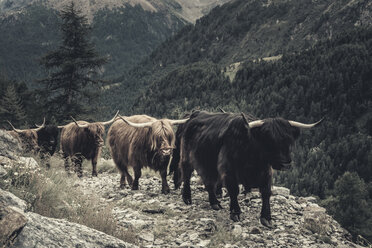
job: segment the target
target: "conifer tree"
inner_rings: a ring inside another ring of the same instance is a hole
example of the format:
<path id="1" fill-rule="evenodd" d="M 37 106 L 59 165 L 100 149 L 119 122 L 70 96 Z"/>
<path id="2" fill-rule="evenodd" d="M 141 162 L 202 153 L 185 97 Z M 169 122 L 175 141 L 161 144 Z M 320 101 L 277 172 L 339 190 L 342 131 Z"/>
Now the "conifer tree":
<path id="1" fill-rule="evenodd" d="M 99 87 L 103 81 L 97 78 L 100 68 L 107 62 L 107 58 L 99 56 L 95 50 L 94 44 L 89 40 L 90 32 L 90 27 L 87 19 L 76 7 L 73 1 L 61 11 L 60 16 L 62 20 L 61 28 L 63 41 L 57 50 L 49 52 L 42 58 L 41 63 L 48 70 L 49 74 L 47 78 L 40 80 L 42 87 L 42 93 L 41 98 L 44 102 L 44 106 L 50 116 L 54 116 L 57 122 L 68 121 L 70 116 L 80 116 L 92 111 L 92 102 L 99 91 Z"/>
<path id="2" fill-rule="evenodd" d="M 1 96 L 0 105 L 0 115 L 2 119 L 7 120 L 8 120 L 14 124 L 14 125 L 19 126 L 24 123 L 24 122 L 26 118 L 26 113 L 23 106 L 21 98 L 19 96 L 14 84 L 10 84 L 6 89 L 4 93 L 5 94 Z"/>

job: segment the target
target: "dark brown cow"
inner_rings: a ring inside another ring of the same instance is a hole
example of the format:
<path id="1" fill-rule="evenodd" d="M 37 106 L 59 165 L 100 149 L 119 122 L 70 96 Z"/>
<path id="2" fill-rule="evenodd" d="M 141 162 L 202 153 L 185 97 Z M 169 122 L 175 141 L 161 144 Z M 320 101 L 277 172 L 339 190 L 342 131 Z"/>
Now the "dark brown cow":
<path id="1" fill-rule="evenodd" d="M 313 127 L 321 123 L 305 124 L 278 118 L 271 118 L 258 120 L 244 114 L 222 113 L 210 113 L 202 111 L 198 111 L 191 114 L 189 121 L 179 127 L 177 134 L 180 138 L 179 165 L 182 170 L 183 184 L 182 198 L 186 204 L 192 204 L 191 197 L 190 181 L 191 173 L 195 169 L 202 178 L 209 196 L 210 205 L 215 211 L 222 208 L 216 197 L 216 193 L 222 184 L 227 188 L 230 198 L 230 218 L 234 221 L 239 221 L 241 212 L 238 202 L 239 184 L 243 184 L 246 189 L 259 188 L 262 197 L 261 222 L 264 226 L 272 227 L 271 218 L 270 202 L 272 174 L 272 169 L 281 170 L 291 168 L 290 146 L 299 135 L 300 129 Z"/>
<path id="2" fill-rule="evenodd" d="M 8 131 L 10 135 L 11 135 L 19 141 L 22 146 L 23 150 L 26 152 L 37 152 L 39 151 L 37 131 L 42 129 L 43 128 L 45 123 L 43 123 L 43 125 L 37 128 L 33 129 L 16 129 L 8 120 L 9 125 L 11 126 L 13 130 L 12 131 Z M 45 122 L 45 118 L 44 121 Z"/>
<path id="3" fill-rule="evenodd" d="M 111 153 L 115 163 L 121 174 L 120 187 L 124 188 L 126 176 L 129 185 L 131 185 L 133 190 L 137 190 L 142 168 L 147 166 L 156 171 L 159 171 L 162 179 L 162 193 L 166 194 L 169 193 L 169 187 L 166 179 L 167 171 L 167 166 L 174 147 L 174 143 L 175 139 L 172 125 L 177 125 L 186 122 L 188 119 L 180 120 L 158 119 L 145 115 L 135 115 L 130 117 L 123 117 L 119 120 L 115 121 L 108 131 L 107 141 L 110 147 Z M 134 181 L 128 171 L 129 166 L 133 168 L 135 177 Z"/>
<path id="4" fill-rule="evenodd" d="M 115 116 L 110 121 L 102 122 L 97 122 L 91 123 L 84 121 L 74 121 L 64 126 L 59 126 L 59 128 L 62 128 L 60 144 L 61 146 L 63 156 L 65 160 L 65 167 L 66 171 L 70 171 L 70 167 L 68 159 L 71 158 L 71 160 L 74 165 L 75 172 L 77 173 L 78 177 L 82 177 L 82 162 L 84 157 L 85 158 L 92 161 L 92 176 L 97 176 L 97 172 L 96 168 L 98 159 L 104 142 L 103 137 L 105 130 L 104 126 L 110 124 L 114 121 L 118 114 L 118 111 Z"/>

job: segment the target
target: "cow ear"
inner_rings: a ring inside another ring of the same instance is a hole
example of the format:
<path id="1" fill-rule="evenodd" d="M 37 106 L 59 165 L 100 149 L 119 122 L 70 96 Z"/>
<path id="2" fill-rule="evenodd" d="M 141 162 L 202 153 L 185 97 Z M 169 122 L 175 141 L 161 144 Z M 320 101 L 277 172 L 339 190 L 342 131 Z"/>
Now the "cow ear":
<path id="1" fill-rule="evenodd" d="M 244 113 L 242 112 L 241 111 L 241 115 L 243 119 L 245 127 L 248 129 L 249 129 L 249 123 Z"/>

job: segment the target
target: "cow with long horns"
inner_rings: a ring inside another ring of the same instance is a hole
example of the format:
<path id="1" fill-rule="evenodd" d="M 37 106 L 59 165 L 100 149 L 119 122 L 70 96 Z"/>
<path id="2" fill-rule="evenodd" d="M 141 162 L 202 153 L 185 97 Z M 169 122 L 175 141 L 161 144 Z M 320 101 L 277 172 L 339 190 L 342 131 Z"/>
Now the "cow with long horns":
<path id="1" fill-rule="evenodd" d="M 101 149 L 104 143 L 104 139 L 103 138 L 105 129 L 105 125 L 108 125 L 115 121 L 118 114 L 118 111 L 115 116 L 111 120 L 104 122 L 97 122 L 91 123 L 84 121 L 76 121 L 74 118 L 72 122 L 64 126 L 59 126 L 59 128 L 62 128 L 60 142 L 60 144 L 65 162 L 65 167 L 66 171 L 70 171 L 69 157 L 74 165 L 75 172 L 77 173 L 78 177 L 82 177 L 82 164 L 83 158 L 91 160 L 92 166 L 92 176 L 97 176 L 97 162 L 100 155 Z"/>
<path id="2" fill-rule="evenodd" d="M 194 168 L 201 177 L 208 193 L 210 205 L 215 211 L 222 208 L 216 196 L 216 191 L 222 183 L 227 189 L 230 199 L 230 218 L 234 221 L 240 221 L 240 215 L 241 211 L 238 202 L 239 184 L 243 185 L 246 189 L 259 188 L 262 199 L 262 205 L 260 221 L 265 226 L 272 228 L 270 204 L 272 177 L 272 168 L 278 170 L 291 168 L 290 146 L 299 135 L 301 129 L 307 129 L 318 125 L 321 121 L 311 124 L 305 124 L 280 118 L 273 118 L 258 120 L 244 114 L 220 113 L 212 113 L 196 111 L 182 127 L 180 146 L 180 166 L 182 171 L 183 183 L 182 199 L 187 204 L 191 204 L 190 178 Z"/>
<path id="3" fill-rule="evenodd" d="M 162 183 L 161 193 L 168 194 L 170 190 L 166 179 L 167 171 L 167 166 L 173 150 L 175 139 L 172 125 L 177 125 L 186 122 L 187 119 L 180 120 L 158 119 L 145 115 L 135 115 L 128 117 L 123 117 L 113 123 L 108 132 L 107 141 L 110 147 L 111 154 L 115 163 L 121 174 L 120 187 L 122 188 L 126 185 L 126 180 L 133 190 L 137 190 L 139 185 L 139 179 L 141 176 L 141 168 L 147 167 L 160 172 Z M 134 180 L 128 172 L 128 167 L 132 167 L 134 171 Z"/>
<path id="4" fill-rule="evenodd" d="M 52 156 L 55 152 L 57 145 L 58 136 L 59 132 L 58 127 L 54 125 L 45 125 L 45 117 L 42 125 L 37 125 L 36 124 L 37 128 L 29 129 L 17 129 L 9 122 L 8 122 L 11 126 L 13 130 L 9 131 L 11 135 L 19 140 L 23 147 L 26 152 L 32 151 L 39 154 L 41 158 L 46 161 L 47 167 L 50 167 L 49 161 L 49 157 Z"/>

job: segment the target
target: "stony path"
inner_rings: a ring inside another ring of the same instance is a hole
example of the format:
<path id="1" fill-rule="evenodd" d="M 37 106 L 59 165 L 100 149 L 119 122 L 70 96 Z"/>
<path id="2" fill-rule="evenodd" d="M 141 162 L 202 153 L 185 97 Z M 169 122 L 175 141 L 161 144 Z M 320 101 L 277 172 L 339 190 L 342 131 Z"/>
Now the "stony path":
<path id="1" fill-rule="evenodd" d="M 191 183 L 193 204 L 188 206 L 183 203 L 180 190 L 175 190 L 170 179 L 171 193 L 167 195 L 161 194 L 161 182 L 160 177 L 149 171 L 145 172 L 140 180 L 140 189 L 134 192 L 128 187 L 124 189 L 119 189 L 119 173 L 102 173 L 97 177 L 85 176 L 76 182 L 76 186 L 87 195 L 99 195 L 102 205 L 113 204 L 113 213 L 120 225 L 127 230 L 131 230 L 135 238 L 137 244 L 143 247 L 357 247 L 352 243 L 346 240 L 347 233 L 341 228 L 339 224 L 326 214 L 324 209 L 315 204 L 315 198 L 300 198 L 290 195 L 288 189 L 274 186 L 274 194 L 271 199 L 272 215 L 275 228 L 269 229 L 259 224 L 259 216 L 261 208 L 261 200 L 258 192 L 253 192 L 246 195 L 240 194 L 239 201 L 242 211 L 241 222 L 235 223 L 229 219 L 229 197 L 224 197 L 221 201 L 221 205 L 225 208 L 217 212 L 211 209 L 207 200 L 207 193 L 198 181 L 198 177 L 194 176 Z"/>

